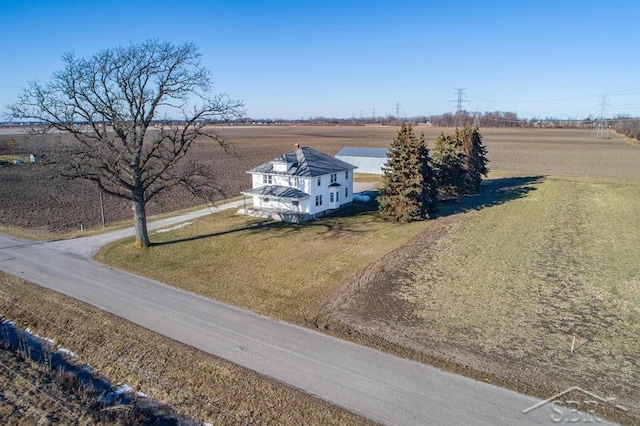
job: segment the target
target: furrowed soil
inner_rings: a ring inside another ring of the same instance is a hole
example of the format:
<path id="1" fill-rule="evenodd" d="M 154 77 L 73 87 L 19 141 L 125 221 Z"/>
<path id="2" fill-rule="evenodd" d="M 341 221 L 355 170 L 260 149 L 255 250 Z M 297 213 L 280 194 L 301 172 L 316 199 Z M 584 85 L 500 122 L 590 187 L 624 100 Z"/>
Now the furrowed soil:
<path id="1" fill-rule="evenodd" d="M 616 177 L 628 179 L 640 179 L 640 150 L 627 139 L 616 135 L 611 139 L 589 139 L 589 129 L 482 129 L 483 139 L 487 146 L 491 169 L 511 172 L 596 177 Z M 65 179 L 55 174 L 52 167 L 36 163 L 17 166 L 0 166 L 0 229 L 14 232 L 19 229 L 32 238 L 51 238 L 62 233 L 78 232 L 82 229 L 98 229 L 102 227 L 100 195 L 96 185 L 85 181 Z M 216 170 L 216 184 L 221 190 L 218 199 L 234 197 L 252 184 L 246 171 L 293 149 L 295 143 L 312 147 L 333 156 L 342 146 L 388 147 L 398 129 L 394 127 L 336 126 L 285 126 L 257 127 L 224 127 L 217 131 L 232 144 L 234 155 L 227 154 L 215 143 L 203 140 L 196 143 L 189 154 L 192 158 L 209 163 Z M 17 154 L 28 158 L 29 154 L 45 155 L 65 142 L 65 135 L 30 136 L 17 129 L 0 129 L 0 155 Z M 148 204 L 148 214 L 153 215 L 203 205 L 204 201 L 179 188 L 158 196 Z M 107 226 L 131 220 L 132 214 L 129 202 L 105 195 L 103 201 Z M 439 133 L 450 129 L 418 126 L 417 131 L 423 131 L 431 147 Z M 13 138 L 17 146 L 10 151 L 8 141 Z"/>
<path id="2" fill-rule="evenodd" d="M 639 388 L 640 294 L 640 145 L 616 134 L 610 139 L 591 139 L 588 129 L 481 129 L 490 160 L 491 173 L 480 194 L 442 204 L 439 217 L 422 227 L 411 224 L 415 237 L 399 248 L 377 247 L 381 257 L 336 281 L 317 288 L 308 288 L 304 298 L 279 297 L 277 289 L 243 287 L 242 293 L 234 291 L 235 303 L 265 313 L 480 379 L 545 398 L 575 385 L 604 397 L 613 397 L 628 410 L 613 409 L 603 412 L 611 419 L 631 424 L 640 422 Z M 230 139 L 238 156 L 230 157 L 215 146 L 202 142 L 190 153 L 211 162 L 219 172 L 220 183 L 230 197 L 251 186 L 246 170 L 291 150 L 296 142 L 333 155 L 343 146 L 387 147 L 397 132 L 397 127 L 294 126 L 225 128 L 220 132 Z M 100 227 L 98 190 L 78 181 L 70 192 L 69 182 L 46 174 L 47 166 L 35 165 L 0 167 L 0 200 L 11 200 L 0 204 L 0 227 L 26 233 L 36 231 L 44 237 L 85 227 Z M 174 244 L 173 255 L 166 244 L 152 248 L 146 256 L 169 256 L 174 265 L 163 279 L 189 274 L 190 261 L 180 261 L 182 244 Z M 198 205 L 202 201 L 174 192 L 150 206 L 152 214 Z M 129 220 L 129 205 L 105 198 L 108 223 Z M 58 135 L 48 140 L 29 140 L 25 135 L 17 145 L 27 153 L 60 142 Z M 207 218 L 196 225 L 203 236 L 213 235 L 208 226 L 225 226 Z M 440 132 L 452 130 L 419 127 L 431 145 Z M 122 256 L 121 267 L 134 270 L 141 259 Z M 192 231 L 179 230 L 161 239 L 177 241 Z M 214 242 L 209 238 L 202 238 L 203 246 L 189 248 L 196 254 Z M 207 296 L 216 297 L 216 288 L 202 288 Z M 0 151 L 9 136 L 0 133 Z M 333 265 L 320 258 L 319 265 Z M 150 267 L 141 263 L 140 272 Z"/>

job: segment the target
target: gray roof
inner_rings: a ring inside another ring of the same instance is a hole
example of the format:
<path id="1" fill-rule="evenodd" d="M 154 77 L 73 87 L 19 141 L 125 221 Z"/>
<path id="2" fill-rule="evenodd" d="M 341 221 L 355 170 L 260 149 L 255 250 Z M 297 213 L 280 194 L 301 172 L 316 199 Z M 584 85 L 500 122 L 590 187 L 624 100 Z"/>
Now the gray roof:
<path id="1" fill-rule="evenodd" d="M 264 186 L 244 191 L 242 193 L 247 195 L 270 196 L 283 198 L 302 199 L 309 197 L 309 194 L 294 188 L 290 187 L 279 186 L 273 185 Z"/>
<path id="2" fill-rule="evenodd" d="M 369 148 L 347 147 L 343 147 L 336 155 L 336 157 L 342 156 L 345 157 L 360 157 L 383 158 L 387 158 L 388 148 Z"/>
<path id="3" fill-rule="evenodd" d="M 354 165 L 358 168 L 357 173 L 376 174 L 381 175 L 383 172 L 382 168 L 388 159 L 387 155 L 388 149 L 384 148 L 366 148 L 344 147 L 336 154 L 336 158 Z"/>
<path id="4" fill-rule="evenodd" d="M 286 172 L 277 172 L 273 170 L 273 165 L 271 162 L 260 165 L 248 171 L 248 173 L 277 174 L 293 176 L 310 177 L 315 177 L 347 170 L 352 170 L 358 167 L 340 160 L 309 147 L 300 147 L 273 160 L 273 162 L 285 162 L 293 164 Z"/>

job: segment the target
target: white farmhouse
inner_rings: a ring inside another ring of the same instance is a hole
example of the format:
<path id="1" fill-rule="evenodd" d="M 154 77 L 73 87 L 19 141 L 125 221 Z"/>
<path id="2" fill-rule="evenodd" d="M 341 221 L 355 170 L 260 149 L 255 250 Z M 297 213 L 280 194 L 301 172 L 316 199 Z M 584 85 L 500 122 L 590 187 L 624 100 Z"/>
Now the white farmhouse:
<path id="1" fill-rule="evenodd" d="M 350 204 L 353 200 L 353 170 L 357 167 L 308 147 L 300 147 L 297 143 L 294 150 L 248 171 L 252 176 L 252 188 L 241 193 L 252 197 L 253 205 L 240 210 L 243 214 L 291 222 L 301 222 L 321 216 Z"/>

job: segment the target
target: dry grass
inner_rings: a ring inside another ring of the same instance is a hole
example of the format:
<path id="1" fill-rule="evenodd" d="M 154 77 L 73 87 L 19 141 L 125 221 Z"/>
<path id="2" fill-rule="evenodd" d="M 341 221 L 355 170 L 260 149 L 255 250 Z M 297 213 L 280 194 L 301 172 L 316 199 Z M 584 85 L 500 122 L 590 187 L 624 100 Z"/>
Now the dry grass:
<path id="1" fill-rule="evenodd" d="M 302 224 L 278 223 L 236 215 L 232 211 L 200 219 L 189 226 L 153 236 L 154 246 L 147 250 L 136 250 L 129 240 L 117 242 L 98 253 L 99 260 L 176 286 L 209 297 L 300 324 L 309 325 L 321 311 L 322 306 L 341 283 L 360 273 L 366 266 L 402 245 L 430 225 L 426 221 L 405 225 L 383 222 L 371 208 L 360 205 L 345 210 L 341 214 Z"/>
<path id="2" fill-rule="evenodd" d="M 29 327 L 38 334 L 54 339 L 55 343 L 71 350 L 84 362 L 91 364 L 113 382 L 122 382 L 146 393 L 152 399 L 171 405 L 182 415 L 216 424 L 368 424 L 363 419 L 274 381 L 242 368 L 161 336 L 85 304 L 4 274 L 0 272 L 0 312 L 20 325 Z M 24 407 L 25 416 L 11 417 L 0 412 L 1 420 L 18 424 L 33 424 L 44 415 L 59 415 L 52 403 L 30 397 L 36 394 L 22 386 L 14 392 L 17 396 L 28 394 L 30 398 L 20 397 L 11 400 Z M 38 383 L 44 382 L 43 374 L 24 373 Z M 4 388 L 9 392 L 19 384 Z M 7 407 L 0 403 L 3 410 Z"/>
<path id="3" fill-rule="evenodd" d="M 545 397 L 575 385 L 604 396 L 615 396 L 636 418 L 640 417 L 640 406 L 637 396 L 640 392 L 640 229 L 638 221 L 640 182 L 614 180 L 543 177 L 521 181 L 518 196 L 454 220 L 450 217 L 440 219 L 439 234 L 428 244 L 418 244 L 385 276 L 379 278 L 387 283 L 374 297 L 364 298 L 356 293 L 337 310 L 339 316 L 351 315 L 352 323 L 370 332 L 498 378 L 503 383 Z M 570 350 L 575 335 L 574 353 Z"/>
<path id="4" fill-rule="evenodd" d="M 639 263 L 640 149 L 618 135 L 608 140 L 590 139 L 588 130 L 542 129 L 481 129 L 488 148 L 492 181 L 485 187 L 489 192 L 443 208 L 446 215 L 432 222 L 407 225 L 384 224 L 372 213 L 330 218 L 303 225 L 277 224 L 225 214 L 204 218 L 185 228 L 151 237 L 160 244 L 144 251 L 135 251 L 127 240 L 102 252 L 100 259 L 204 295 L 308 326 L 330 314 L 325 311 L 327 300 L 349 301 L 345 337 L 354 330 L 425 353 L 435 352 L 451 362 L 444 367 L 476 377 L 494 378 L 504 385 L 544 397 L 575 384 L 605 396 L 614 395 L 637 412 L 640 328 Z M 275 157 L 300 142 L 333 155 L 343 146 L 387 147 L 398 129 L 389 127 L 253 127 L 223 129 L 223 133 L 234 141 L 242 165 L 256 165 Z M 223 166 L 238 189 L 249 186 L 246 168 L 228 160 Z M 365 270 L 358 292 L 345 294 L 342 285 Z M 374 297 L 361 299 L 376 280 L 366 278 L 375 273 L 383 286 Z M 431 142 L 442 129 L 422 128 Z M 510 176 L 548 175 L 511 183 Z M 579 341 L 572 355 L 570 347 L 574 333 Z M 206 144 L 194 151 L 198 156 L 208 152 Z"/>

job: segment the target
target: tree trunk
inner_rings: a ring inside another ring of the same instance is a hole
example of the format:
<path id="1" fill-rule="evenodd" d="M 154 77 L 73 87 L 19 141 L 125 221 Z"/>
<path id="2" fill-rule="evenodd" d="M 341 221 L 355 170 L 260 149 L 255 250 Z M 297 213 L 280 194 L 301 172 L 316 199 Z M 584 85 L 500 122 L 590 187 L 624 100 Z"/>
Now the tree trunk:
<path id="1" fill-rule="evenodd" d="M 134 214 L 134 223 L 136 235 L 136 240 L 135 245 L 137 248 L 150 247 L 150 242 L 147 229 L 146 210 L 146 204 L 143 198 L 135 197 L 132 207 Z"/>

